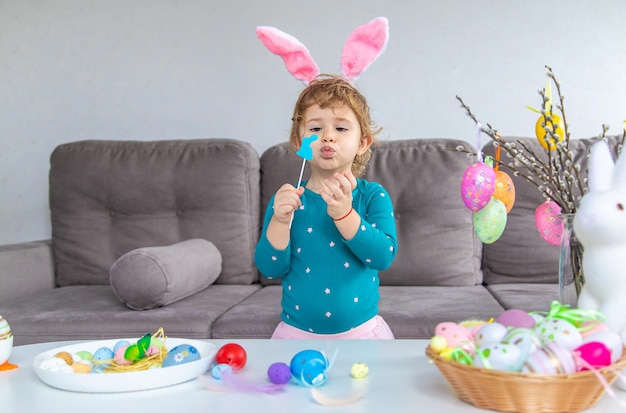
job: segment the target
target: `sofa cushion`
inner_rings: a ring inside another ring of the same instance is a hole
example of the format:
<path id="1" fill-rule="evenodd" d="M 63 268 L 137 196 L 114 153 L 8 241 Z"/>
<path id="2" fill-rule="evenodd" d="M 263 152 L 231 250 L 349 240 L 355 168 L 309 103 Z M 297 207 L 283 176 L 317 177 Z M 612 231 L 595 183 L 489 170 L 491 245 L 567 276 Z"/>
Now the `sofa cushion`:
<path id="1" fill-rule="evenodd" d="M 450 139 L 411 139 L 413 140 L 379 141 L 374 149 L 372 158 L 363 179 L 380 182 L 388 191 L 393 201 L 397 226 L 398 244 L 398 253 L 392 266 L 380 274 L 381 285 L 431 285 L 464 286 L 482 284 L 480 265 L 482 245 L 473 231 L 472 212 L 465 207 L 460 195 L 460 184 L 465 169 L 472 163 L 472 159 L 454 149 L 461 144 L 468 145 L 465 141 Z M 261 156 L 262 179 L 261 196 L 263 213 L 276 190 L 286 182 L 297 184 L 302 161 L 285 142 L 267 149 Z M 309 176 L 308 165 L 305 169 L 304 180 Z M 263 279 L 264 284 L 277 283 Z"/>
<path id="2" fill-rule="evenodd" d="M 97 284 L 109 285 L 109 268 L 121 255 L 138 248 L 167 245 L 193 238 L 201 238 L 212 242 L 222 254 L 223 270 L 216 283 L 223 284 L 249 284 L 259 280 L 253 260 L 253 251 L 259 236 L 259 156 L 250 144 L 230 139 L 199 139 L 193 140 L 150 141 L 78 141 L 57 146 L 51 156 L 50 179 L 50 198 L 52 237 L 58 285 Z"/>
<path id="3" fill-rule="evenodd" d="M 109 285 L 80 285 L 57 288 L 2 302 L 2 315 L 10 322 L 14 337 L 14 345 L 19 345 L 43 342 L 71 340 L 92 340 L 141 337 L 147 333 L 154 333 L 160 327 L 164 328 L 166 336 L 194 339 L 210 339 L 213 322 L 224 312 L 261 288 L 258 283 L 251 285 L 233 285 L 215 284 L 185 299 L 166 306 L 147 311 L 132 311 L 117 298 Z"/>
<path id="4" fill-rule="evenodd" d="M 130 308 L 138 310 L 152 309 L 173 303 L 204 289 L 213 283 L 218 277 L 222 269 L 222 258 L 220 253 L 211 242 L 201 239 L 193 239 L 167 246 L 141 248 L 133 250 L 121 256 L 112 266 L 110 270 L 110 282 L 114 292 L 118 298 Z"/>

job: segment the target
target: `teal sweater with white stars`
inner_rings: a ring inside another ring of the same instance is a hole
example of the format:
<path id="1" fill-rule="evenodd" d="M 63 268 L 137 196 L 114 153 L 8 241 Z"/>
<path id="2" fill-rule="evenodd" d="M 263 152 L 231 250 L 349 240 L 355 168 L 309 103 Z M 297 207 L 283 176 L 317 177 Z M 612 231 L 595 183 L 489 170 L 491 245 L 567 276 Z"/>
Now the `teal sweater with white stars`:
<path id="1" fill-rule="evenodd" d="M 392 264 L 397 252 L 396 229 L 392 202 L 386 190 L 378 183 L 357 179 L 357 185 L 352 194 L 354 208 L 361 217 L 360 228 L 351 240 L 344 239 L 327 213 L 327 205 L 320 195 L 306 189 L 301 198 L 302 206 L 294 212 L 290 243 L 285 250 L 277 250 L 267 241 L 266 228 L 272 216 L 273 197 L 265 214 L 263 230 L 255 251 L 255 262 L 261 274 L 269 279 L 280 278 L 283 289 L 281 318 L 286 323 L 302 330 L 320 334 L 333 334 L 347 331 L 378 315 L 379 283 L 378 272 L 387 268 Z"/>

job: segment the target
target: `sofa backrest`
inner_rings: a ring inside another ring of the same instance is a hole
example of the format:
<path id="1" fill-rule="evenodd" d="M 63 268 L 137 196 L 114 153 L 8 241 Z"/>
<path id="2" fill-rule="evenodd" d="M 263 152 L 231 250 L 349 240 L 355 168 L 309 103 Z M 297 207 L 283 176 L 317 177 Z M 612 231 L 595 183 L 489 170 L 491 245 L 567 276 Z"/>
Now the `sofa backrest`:
<path id="1" fill-rule="evenodd" d="M 455 149 L 466 142 L 452 139 L 411 139 L 413 140 L 379 141 L 363 179 L 380 182 L 388 191 L 393 201 L 398 235 L 398 254 L 392 266 L 380 274 L 382 285 L 474 285 L 482 283 L 482 273 L 480 267 L 482 245 L 473 231 L 472 214 L 463 204 L 460 194 L 460 182 L 466 168 L 472 163 L 472 159 Z M 272 195 L 285 182 L 296 184 L 302 162 L 284 142 L 267 149 L 261 156 L 262 179 L 261 194 L 263 214 Z"/>
<path id="2" fill-rule="evenodd" d="M 168 245 L 192 238 L 203 238 L 214 243 L 222 255 L 223 269 L 216 283 L 229 284 L 249 284 L 259 280 L 252 254 L 259 235 L 259 192 L 260 170 L 258 153 L 248 143 L 227 139 L 198 139 L 161 141 L 80 141 L 60 145 L 52 152 L 49 179 L 53 250 L 56 264 L 56 281 L 59 286 L 79 284 L 109 284 L 109 268 L 120 256 L 131 250 L 143 247 Z"/>

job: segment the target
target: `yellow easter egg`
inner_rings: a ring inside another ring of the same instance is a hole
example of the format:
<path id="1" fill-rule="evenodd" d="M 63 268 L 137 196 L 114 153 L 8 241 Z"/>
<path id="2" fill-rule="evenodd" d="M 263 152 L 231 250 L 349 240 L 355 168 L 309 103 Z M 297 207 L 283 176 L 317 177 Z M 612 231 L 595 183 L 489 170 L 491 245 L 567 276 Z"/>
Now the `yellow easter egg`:
<path id="1" fill-rule="evenodd" d="M 536 136 L 538 141 L 544 149 L 554 150 L 556 147 L 555 137 L 547 137 L 546 129 L 552 132 L 558 138 L 557 141 L 560 142 L 563 140 L 564 135 L 564 131 L 562 127 L 561 120 L 559 116 L 555 114 L 551 114 L 552 121 L 547 121 L 544 115 L 539 117 L 537 121 L 535 126 L 535 130 Z M 555 131 L 554 124 L 558 125 Z"/>
<path id="2" fill-rule="evenodd" d="M 505 206 L 507 214 L 509 213 L 513 206 L 515 202 L 515 187 L 513 182 L 510 176 L 506 172 L 498 170 L 496 173 L 496 179 L 495 188 L 494 192 L 493 197 L 501 201 Z"/>
<path id="3" fill-rule="evenodd" d="M 447 342 L 446 338 L 440 335 L 436 335 L 431 338 L 430 345 L 430 347 L 434 352 L 438 354 L 442 352 L 447 346 Z"/>

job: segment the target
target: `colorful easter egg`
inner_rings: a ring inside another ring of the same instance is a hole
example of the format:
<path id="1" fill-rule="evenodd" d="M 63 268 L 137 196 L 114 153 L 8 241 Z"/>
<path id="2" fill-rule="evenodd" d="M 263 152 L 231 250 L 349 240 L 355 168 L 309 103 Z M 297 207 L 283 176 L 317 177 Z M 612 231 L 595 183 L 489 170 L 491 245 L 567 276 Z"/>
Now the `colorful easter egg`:
<path id="1" fill-rule="evenodd" d="M 459 324 L 451 322 L 443 322 L 438 324 L 435 328 L 435 336 L 440 336 L 446 339 L 447 347 L 451 348 L 459 347 L 468 342 L 472 341 L 471 335 L 469 330 Z"/>
<path id="2" fill-rule="evenodd" d="M 507 333 L 507 327 L 499 323 L 495 322 L 493 323 L 489 323 L 484 325 L 479 328 L 474 338 L 475 342 L 479 347 L 483 347 L 490 344 L 495 344 L 501 342 Z"/>
<path id="3" fill-rule="evenodd" d="M 369 368 L 367 364 L 362 362 L 357 362 L 359 363 L 354 363 L 351 368 L 351 372 L 350 373 L 353 378 L 360 379 L 365 378 L 368 374 L 369 372 Z"/>
<path id="4" fill-rule="evenodd" d="M 461 184 L 461 195 L 464 203 L 467 208 L 473 211 L 478 211 L 485 207 L 489 202 L 495 190 L 495 185 L 496 175 L 493 168 L 482 162 L 471 164 L 465 171 Z"/>
<path id="5" fill-rule="evenodd" d="M 199 351 L 193 346 L 188 344 L 181 344 L 177 346 L 168 351 L 168 352 L 162 363 L 162 367 L 168 367 L 180 365 L 200 360 L 201 358 Z"/>
<path id="6" fill-rule="evenodd" d="M 526 328 L 534 328 L 536 323 L 534 318 L 527 312 L 519 309 L 508 309 L 499 314 L 495 321 L 505 326 L 510 327 L 517 328 L 521 327 Z"/>
<path id="7" fill-rule="evenodd" d="M 10 355 L 12 351 L 13 343 L 13 336 L 11 328 L 8 322 L 0 315 L 0 365 L 8 361 Z"/>
<path id="8" fill-rule="evenodd" d="M 613 331 L 605 331 L 599 331 L 592 334 L 583 338 L 583 343 L 592 342 L 598 342 L 602 343 L 610 350 L 611 356 L 611 363 L 615 363 L 622 357 L 623 351 L 623 344 L 620 335 Z"/>
<path id="9" fill-rule="evenodd" d="M 491 244 L 500 238 L 506 226 L 507 220 L 507 215 L 505 206 L 501 201 L 493 197 L 492 197 L 488 204 L 483 208 L 473 213 L 473 221 L 475 230 L 478 237 L 484 244 Z"/>
<path id="10" fill-rule="evenodd" d="M 490 369 L 505 371 L 517 371 L 517 369 L 519 364 L 520 354 L 519 348 L 513 345 L 504 343 L 499 343 L 495 344 L 491 344 L 484 347 L 477 348 L 474 357 L 474 366 Z"/>
<path id="11" fill-rule="evenodd" d="M 216 363 L 221 364 L 226 364 L 232 367 L 233 370 L 236 371 L 240 370 L 246 365 L 247 359 L 247 355 L 243 347 L 238 344 L 234 343 L 229 343 L 224 345 L 220 348 L 216 354 Z"/>
<path id="12" fill-rule="evenodd" d="M 522 372 L 526 373 L 549 374 L 567 374 L 574 373 L 577 369 L 576 363 L 572 352 L 557 343 L 553 342 L 545 345 L 531 354 L 522 367 Z"/>
<path id="13" fill-rule="evenodd" d="M 530 355 L 541 347 L 541 340 L 537 333 L 533 330 L 528 328 L 518 327 L 520 328 L 513 328 L 508 331 L 503 341 L 504 342 L 514 345 L 520 349 L 520 354 L 518 370 L 521 370 L 523 364 L 530 356 Z"/>
<path id="14" fill-rule="evenodd" d="M 323 384 L 327 381 L 326 371 L 329 366 L 328 360 L 322 352 L 314 350 L 303 350 L 295 355 L 291 360 L 290 367 L 292 377 L 304 385 L 315 387 Z"/>
<path id="15" fill-rule="evenodd" d="M 576 327 L 567 321 L 562 319 L 552 318 L 545 318 L 542 322 L 538 323 L 534 329 L 538 334 L 544 345 L 550 342 L 554 342 L 571 351 L 582 344 L 583 342 L 582 336 Z"/>
<path id="16" fill-rule="evenodd" d="M 561 211 L 561 207 L 553 201 L 546 201 L 538 206 L 535 211 L 535 219 L 536 227 L 541 237 L 547 242 L 552 245 L 560 246 L 563 230 L 563 221 L 560 217 Z"/>
<path id="17" fill-rule="evenodd" d="M 276 384 L 287 384 L 291 379 L 291 370 L 289 366 L 285 363 L 281 362 L 276 362 L 271 364 L 267 372 L 268 377 L 271 383 Z"/>
<path id="18" fill-rule="evenodd" d="M 542 115 L 537 119 L 535 127 L 536 136 L 538 141 L 544 149 L 552 151 L 552 150 L 556 149 L 556 142 L 562 142 L 564 135 L 561 119 L 557 114 L 550 114 L 551 120 L 546 120 L 546 117 Z M 551 132 L 552 136 L 548 136 L 547 131 Z"/>
<path id="19" fill-rule="evenodd" d="M 499 170 L 495 172 L 496 174 L 495 189 L 493 195 L 493 197 L 501 201 L 505 206 L 507 214 L 510 212 L 515 202 L 516 193 L 514 184 L 510 176 L 504 171 Z"/>
<path id="20" fill-rule="evenodd" d="M 577 354 L 589 365 L 593 368 L 599 368 L 611 365 L 611 353 L 608 347 L 604 343 L 598 342 L 587 342 L 578 347 L 573 351 Z M 577 370 L 582 371 L 589 370 L 589 366 L 581 362 Z"/>

